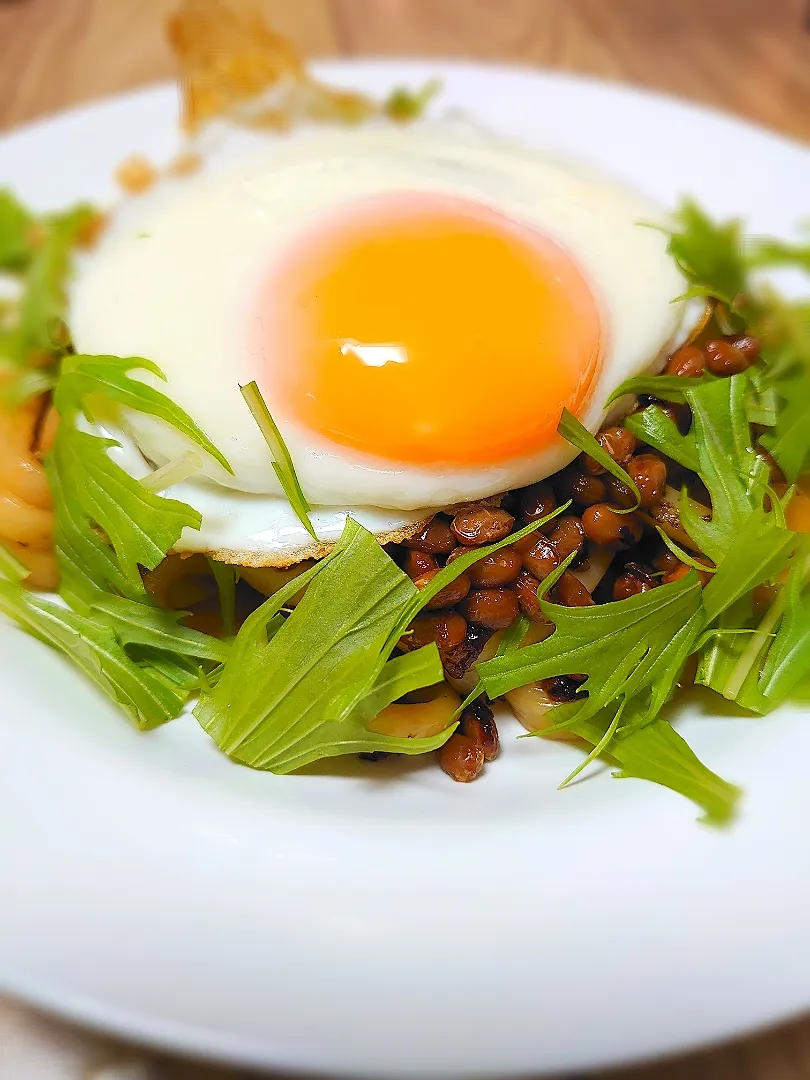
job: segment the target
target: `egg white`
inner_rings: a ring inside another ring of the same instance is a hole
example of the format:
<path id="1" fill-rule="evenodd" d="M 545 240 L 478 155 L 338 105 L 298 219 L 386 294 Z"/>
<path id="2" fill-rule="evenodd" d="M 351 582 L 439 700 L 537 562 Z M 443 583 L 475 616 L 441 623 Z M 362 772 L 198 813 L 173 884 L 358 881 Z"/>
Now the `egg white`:
<path id="1" fill-rule="evenodd" d="M 584 273 L 600 306 L 607 336 L 602 369 L 582 422 L 595 432 L 604 420 L 604 400 L 629 375 L 656 368 L 676 334 L 683 308 L 671 300 L 684 291 L 684 281 L 666 251 L 664 235 L 639 223 L 663 220 L 661 211 L 643 197 L 602 176 L 477 132 L 424 124 L 413 128 L 313 129 L 266 143 L 235 164 L 170 183 L 126 206 L 82 269 L 72 292 L 70 324 L 78 352 L 148 357 L 168 376 L 161 388 L 190 414 L 227 457 L 234 470 L 233 477 L 207 456 L 201 474 L 170 491 L 204 513 L 201 533 L 186 532 L 180 546 L 193 550 L 225 549 L 276 553 L 305 546 L 271 466 L 270 453 L 237 388 L 255 376 L 251 321 L 259 289 L 274 262 L 319 216 L 338 212 L 342 203 L 385 192 L 437 192 L 474 200 L 544 232 L 565 247 Z M 266 401 L 285 439 L 323 540 L 334 539 L 349 508 L 367 508 L 376 533 L 429 517 L 430 510 L 484 497 L 542 479 L 566 465 L 577 452 L 562 440 L 533 454 L 481 468 L 407 466 L 340 447 L 298 424 L 269 395 Z M 122 423 L 145 458 L 159 466 L 188 449 L 188 442 L 160 420 L 138 414 L 123 415 Z"/>
<path id="2" fill-rule="evenodd" d="M 204 552 L 221 561 L 239 565 L 284 567 L 309 557 L 319 557 L 323 554 L 299 520 L 285 497 L 225 490 L 215 482 L 191 477 L 164 490 L 165 495 L 192 506 L 202 514 L 200 530 L 185 528 L 174 550 L 180 552 Z M 322 545 L 330 545 L 338 541 L 348 515 L 386 542 L 397 540 L 431 518 L 434 510 L 394 511 L 373 507 L 320 506 L 313 509 L 309 519 Z M 129 433 L 112 423 L 95 424 L 95 433 L 111 439 L 116 444 L 109 455 L 134 478 L 142 479 L 153 471 Z"/>

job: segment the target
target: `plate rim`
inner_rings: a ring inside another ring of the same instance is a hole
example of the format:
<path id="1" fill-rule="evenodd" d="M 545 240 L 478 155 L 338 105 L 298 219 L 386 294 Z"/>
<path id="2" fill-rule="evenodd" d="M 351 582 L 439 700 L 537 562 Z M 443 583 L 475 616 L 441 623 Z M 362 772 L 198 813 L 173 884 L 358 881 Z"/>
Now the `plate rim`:
<path id="1" fill-rule="evenodd" d="M 314 55 L 305 59 L 315 73 L 384 67 L 438 67 L 460 71 L 508 74 L 512 73 L 567 83 L 585 85 L 595 91 L 602 89 L 631 97 L 640 97 L 729 123 L 805 150 L 810 149 L 810 137 L 803 139 L 719 105 L 680 95 L 675 91 L 628 82 L 621 78 L 509 60 L 470 60 L 453 56 L 408 54 L 388 55 L 372 53 L 354 57 Z M 170 78 L 159 78 L 130 88 L 92 96 L 64 106 L 59 106 L 0 130 L 0 142 L 70 118 L 77 114 L 143 96 L 148 97 L 158 91 L 179 93 L 177 81 Z"/>
<path id="2" fill-rule="evenodd" d="M 662 92 L 602 78 L 534 67 L 527 64 L 491 63 L 428 57 L 364 57 L 356 59 L 326 59 L 314 63 L 315 70 L 328 72 L 341 71 L 350 79 L 352 71 L 374 67 L 404 69 L 413 66 L 461 70 L 471 74 L 506 73 L 548 79 L 570 85 L 586 85 L 590 90 L 608 89 L 625 97 L 646 99 L 654 103 L 689 110 L 693 115 L 708 116 L 749 133 L 753 131 L 807 152 L 808 145 L 793 137 L 719 109 Z M 12 991 L 18 997 L 56 1014 L 144 1043 L 200 1055 L 202 1043 L 196 1034 L 188 1041 L 176 1022 L 169 1022 L 163 1035 L 159 1033 L 154 1018 L 142 1017 L 144 1023 L 137 1025 L 121 1011 L 102 1002 L 83 1002 L 82 996 L 74 997 L 75 1008 L 32 986 L 27 993 L 23 982 L 18 981 Z M 17 137 L 47 134 L 47 129 L 83 113 L 105 110 L 120 103 L 153 96 L 159 91 L 167 92 L 177 85 L 168 80 L 130 90 L 95 98 L 54 112 L 0 133 L 0 145 Z M 249 1066 L 268 1067 L 267 1055 L 241 1054 L 236 1047 L 217 1046 L 222 1040 L 214 1036 L 202 1052 L 224 1062 L 238 1062 Z M 734 1038 L 766 1029 L 787 1016 L 779 1011 L 756 1026 L 744 1023 L 736 1029 L 726 1029 L 723 1038 Z M 660 1056 L 665 1057 L 711 1045 L 713 1037 L 662 1049 Z M 651 1059 L 645 1052 L 636 1057 L 631 1053 L 601 1060 L 597 1067 L 608 1067 Z M 292 1058 L 283 1061 L 280 1056 L 273 1065 L 297 1073 L 306 1073 L 316 1066 Z M 525 1070 L 510 1070 L 503 1075 L 523 1075 Z M 350 1075 L 347 1071 L 341 1074 L 332 1069 L 332 1075 Z"/>

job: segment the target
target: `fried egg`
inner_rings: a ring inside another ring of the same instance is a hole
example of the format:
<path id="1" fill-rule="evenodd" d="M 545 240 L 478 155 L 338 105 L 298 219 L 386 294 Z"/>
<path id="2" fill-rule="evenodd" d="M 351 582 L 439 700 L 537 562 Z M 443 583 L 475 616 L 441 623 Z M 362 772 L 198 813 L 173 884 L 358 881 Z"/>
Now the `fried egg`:
<path id="1" fill-rule="evenodd" d="M 393 533 L 441 508 L 486 497 L 550 476 L 577 454 L 555 434 L 563 407 L 569 409 L 593 432 L 602 424 L 606 397 L 627 377 L 659 366 L 678 329 L 684 285 L 660 232 L 640 226 L 662 216 L 646 199 L 607 178 L 476 132 L 425 126 L 310 131 L 270 142 L 235 164 L 173 182 L 127 206 L 83 268 L 72 294 L 70 323 L 78 352 L 148 357 L 166 373 L 162 390 L 186 410 L 226 456 L 234 475 L 207 457 L 199 474 L 169 491 L 203 513 L 201 532 L 185 531 L 179 548 L 226 552 L 234 562 L 288 562 L 310 542 L 284 500 L 267 448 L 238 387 L 255 379 L 291 454 L 320 539 L 335 540 L 349 511 L 381 535 Z M 134 475 L 176 459 L 190 444 L 157 418 L 123 414 L 120 459 Z"/>

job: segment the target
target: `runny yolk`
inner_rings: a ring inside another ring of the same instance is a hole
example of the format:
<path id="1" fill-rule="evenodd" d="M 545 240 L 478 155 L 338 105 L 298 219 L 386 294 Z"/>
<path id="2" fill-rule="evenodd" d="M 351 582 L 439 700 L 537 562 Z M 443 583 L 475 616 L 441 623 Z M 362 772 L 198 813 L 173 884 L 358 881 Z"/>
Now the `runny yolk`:
<path id="1" fill-rule="evenodd" d="M 485 465 L 537 452 L 554 443 L 563 406 L 577 414 L 587 402 L 599 370 L 603 342 L 598 308 L 586 281 L 570 257 L 549 238 L 475 202 L 440 195 L 407 193 L 366 198 L 341 209 L 340 215 L 316 225 L 280 261 L 264 286 L 258 318 L 259 385 L 270 389 L 269 399 L 283 404 L 279 411 L 337 444 L 405 465 Z"/>

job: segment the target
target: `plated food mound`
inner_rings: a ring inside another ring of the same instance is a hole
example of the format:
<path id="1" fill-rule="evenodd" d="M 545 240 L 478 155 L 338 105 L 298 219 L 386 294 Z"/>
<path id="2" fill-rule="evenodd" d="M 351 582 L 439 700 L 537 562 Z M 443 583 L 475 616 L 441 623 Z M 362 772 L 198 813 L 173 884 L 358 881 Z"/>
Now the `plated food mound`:
<path id="1" fill-rule="evenodd" d="M 679 692 L 702 685 L 758 715 L 810 690 L 810 501 L 801 489 L 810 456 L 810 320 L 806 301 L 787 302 L 761 284 L 762 267 L 807 264 L 807 250 L 780 242 L 746 242 L 737 223 L 716 224 L 688 201 L 671 216 L 606 177 L 470 129 L 427 121 L 405 128 L 378 119 L 366 127 L 301 130 L 238 159 L 165 178 L 112 212 L 100 239 L 89 207 L 36 218 L 10 193 L 0 194 L 0 270 L 11 285 L 0 312 L 2 472 L 0 608 L 77 665 L 144 730 L 172 720 L 195 698 L 194 715 L 219 748 L 239 763 L 283 774 L 332 755 L 433 754 L 455 780 L 472 781 L 500 751 L 494 702 L 508 704 L 530 734 L 570 739 L 587 751 L 572 776 L 596 757 L 688 796 L 714 821 L 728 821 L 740 792 L 698 760 L 670 723 Z M 172 32 L 187 58 L 187 125 L 221 114 L 215 58 L 193 2 Z M 233 99 L 235 109 L 284 77 L 306 81 L 300 64 L 254 34 L 256 50 Z M 60 600 L 34 592 L 58 586 Z"/>
<path id="2" fill-rule="evenodd" d="M 660 233 L 636 225 L 656 210 L 634 194 L 490 139 L 450 134 L 446 129 L 392 127 L 305 133 L 232 169 L 190 177 L 138 201 L 110 227 L 75 283 L 70 326 L 79 353 L 147 357 L 161 368 L 168 397 L 183 407 L 227 458 L 227 465 L 207 453 L 187 486 L 174 492 L 203 513 L 202 529 L 182 534 L 179 549 L 207 551 L 241 564 L 287 565 L 308 552 L 312 537 L 293 515 L 259 425 L 250 422 L 239 387 L 255 381 L 290 453 L 320 541 L 338 539 L 348 507 L 368 529 L 387 534 L 428 518 L 437 509 L 502 493 L 553 474 L 577 452 L 555 433 L 564 406 L 596 430 L 608 395 L 626 378 L 660 364 L 682 313 L 670 300 L 685 288 Z M 171 462 L 195 444 L 163 419 L 131 410 L 121 420 L 137 453 L 130 471 Z"/>

